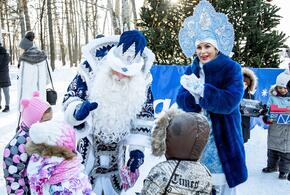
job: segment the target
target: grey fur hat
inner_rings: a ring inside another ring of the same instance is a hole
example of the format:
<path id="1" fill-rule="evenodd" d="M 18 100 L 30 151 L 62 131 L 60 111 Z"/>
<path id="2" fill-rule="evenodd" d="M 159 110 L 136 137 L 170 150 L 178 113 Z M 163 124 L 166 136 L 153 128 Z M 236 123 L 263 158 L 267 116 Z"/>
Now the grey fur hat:
<path id="1" fill-rule="evenodd" d="M 197 160 L 199 159 L 208 140 L 210 129 L 209 124 L 205 116 L 197 113 L 187 113 L 178 109 L 174 109 L 161 113 L 155 122 L 152 134 L 152 140 L 151 144 L 152 150 L 152 154 L 155 156 L 162 156 L 164 153 L 167 159 L 192 160 Z"/>
<path id="2" fill-rule="evenodd" d="M 19 45 L 19 47 L 25 50 L 27 50 L 33 46 L 33 41 L 35 37 L 35 35 L 32 31 L 28 31 L 25 35 L 25 36 L 21 41 Z"/>

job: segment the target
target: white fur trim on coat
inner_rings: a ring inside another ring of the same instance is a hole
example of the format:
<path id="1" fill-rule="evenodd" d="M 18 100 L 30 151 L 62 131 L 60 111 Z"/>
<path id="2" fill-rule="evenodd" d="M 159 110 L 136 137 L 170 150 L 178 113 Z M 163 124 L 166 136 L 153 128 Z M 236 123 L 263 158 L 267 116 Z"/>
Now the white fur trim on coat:
<path id="1" fill-rule="evenodd" d="M 137 134 L 130 134 L 126 139 L 125 144 L 128 145 L 135 145 L 135 148 L 134 146 L 130 147 L 130 150 L 138 149 L 142 151 L 143 151 L 143 147 L 149 148 L 151 147 L 150 142 L 151 144 L 151 138 L 149 136 Z"/>
<path id="2" fill-rule="evenodd" d="M 244 67 L 242 69 L 243 75 L 246 75 L 251 80 L 251 84 L 252 85 L 248 86 L 249 91 L 252 93 L 254 93 L 256 89 L 257 85 L 257 78 L 255 74 L 251 69 Z"/>
<path id="3" fill-rule="evenodd" d="M 82 51 L 84 58 L 85 59 L 86 59 L 93 69 L 95 72 L 98 68 L 99 58 L 98 60 L 96 56 L 95 58 L 96 50 L 101 48 L 105 46 L 111 45 L 117 45 L 119 41 L 120 37 L 119 35 L 114 35 L 112 36 L 104 37 L 92 40 L 86 45 L 82 47 Z"/>
<path id="4" fill-rule="evenodd" d="M 150 75 L 149 72 L 150 74 L 150 70 L 155 60 L 155 55 L 151 50 L 146 47 L 145 46 L 143 53 L 142 52 L 142 57 L 143 57 L 145 62 L 144 63 L 143 71 L 145 75 L 145 76 Z"/>

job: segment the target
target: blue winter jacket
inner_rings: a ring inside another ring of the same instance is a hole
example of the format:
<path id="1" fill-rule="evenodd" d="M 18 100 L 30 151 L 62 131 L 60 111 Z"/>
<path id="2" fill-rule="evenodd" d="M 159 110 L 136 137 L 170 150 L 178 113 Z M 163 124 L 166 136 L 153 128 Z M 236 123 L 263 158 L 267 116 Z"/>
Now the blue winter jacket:
<path id="1" fill-rule="evenodd" d="M 234 187 L 247 180 L 248 174 L 245 159 L 245 154 L 242 135 L 241 124 L 241 117 L 239 109 L 239 105 L 243 95 L 243 83 L 241 67 L 239 64 L 228 57 L 220 53 L 215 59 L 203 65 L 204 75 L 205 73 L 204 96 L 199 99 L 199 104 L 196 104 L 193 96 L 185 89 L 181 85 L 176 100 L 179 107 L 188 112 L 200 112 L 202 108 L 209 112 L 212 123 L 212 128 L 219 155 L 226 178 L 229 187 Z M 189 75 L 193 73 L 198 77 L 200 72 L 199 59 L 195 58 L 193 64 L 187 68 L 185 74 Z"/>

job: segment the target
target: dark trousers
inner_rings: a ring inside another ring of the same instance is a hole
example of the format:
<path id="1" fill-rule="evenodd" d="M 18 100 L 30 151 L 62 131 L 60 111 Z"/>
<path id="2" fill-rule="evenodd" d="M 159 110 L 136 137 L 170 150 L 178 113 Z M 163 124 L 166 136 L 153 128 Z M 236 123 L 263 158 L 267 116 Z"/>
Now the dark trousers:
<path id="1" fill-rule="evenodd" d="M 284 153 L 277 151 L 269 149 L 268 150 L 267 154 L 268 158 L 268 162 L 267 160 L 268 167 L 274 168 L 277 167 L 279 168 L 279 172 L 288 173 L 290 172 L 290 153 Z"/>

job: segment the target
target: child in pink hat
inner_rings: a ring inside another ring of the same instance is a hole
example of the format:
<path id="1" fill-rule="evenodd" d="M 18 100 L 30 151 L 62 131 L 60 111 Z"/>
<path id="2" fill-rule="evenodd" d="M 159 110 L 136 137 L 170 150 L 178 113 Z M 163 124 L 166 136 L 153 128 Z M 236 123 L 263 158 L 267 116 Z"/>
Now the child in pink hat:
<path id="1" fill-rule="evenodd" d="M 29 156 L 26 151 L 25 145 L 30 139 L 29 130 L 32 124 L 39 122 L 43 122 L 52 119 L 52 110 L 48 102 L 47 102 L 39 96 L 39 92 L 34 92 L 31 99 L 21 99 L 22 113 L 20 127 L 12 139 L 4 149 L 3 160 L 3 167 L 4 177 L 6 182 L 7 194 L 30 194 L 29 184 L 28 181 L 26 169 L 27 168 Z"/>
<path id="2" fill-rule="evenodd" d="M 84 172 L 84 167 L 81 163 L 82 161 L 81 157 L 77 156 L 76 149 L 76 137 L 75 130 L 67 124 L 63 122 L 51 121 L 46 121 L 48 122 L 39 123 L 32 125 L 30 129 L 30 135 L 31 141 L 26 144 L 27 152 L 31 155 L 27 169 L 27 176 L 29 180 L 31 193 L 40 195 L 45 194 L 81 194 L 85 195 L 94 194 L 90 183 L 87 176 Z"/>

